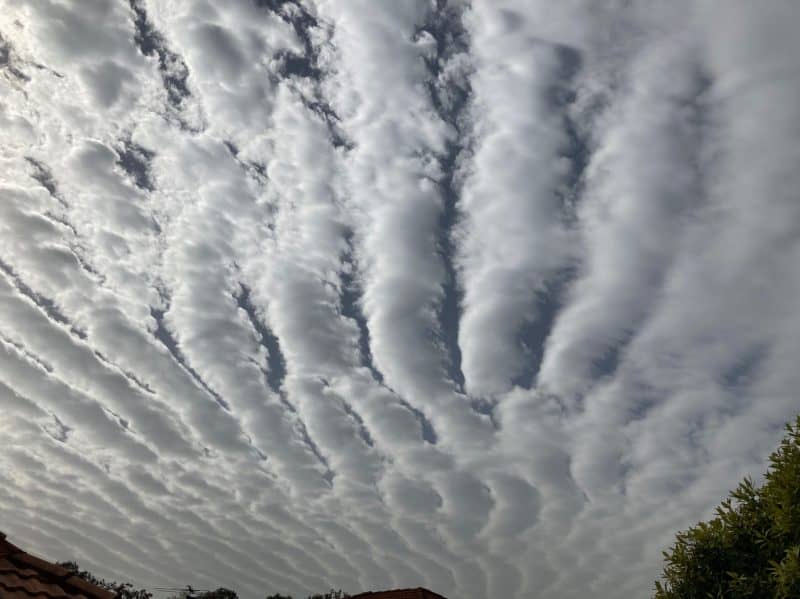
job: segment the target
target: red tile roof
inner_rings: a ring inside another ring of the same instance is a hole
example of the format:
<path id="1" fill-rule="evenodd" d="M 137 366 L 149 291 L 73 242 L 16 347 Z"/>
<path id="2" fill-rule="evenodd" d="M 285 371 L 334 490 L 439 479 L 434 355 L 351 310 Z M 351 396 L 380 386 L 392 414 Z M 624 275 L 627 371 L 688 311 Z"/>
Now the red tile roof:
<path id="1" fill-rule="evenodd" d="M 75 575 L 64 568 L 29 554 L 7 541 L 4 533 L 0 532 L 0 599 L 114 599 L 115 594 L 90 583 Z"/>
<path id="2" fill-rule="evenodd" d="M 410 589 L 402 589 L 362 593 L 352 596 L 351 599 L 446 599 L 443 596 L 421 587 Z"/>

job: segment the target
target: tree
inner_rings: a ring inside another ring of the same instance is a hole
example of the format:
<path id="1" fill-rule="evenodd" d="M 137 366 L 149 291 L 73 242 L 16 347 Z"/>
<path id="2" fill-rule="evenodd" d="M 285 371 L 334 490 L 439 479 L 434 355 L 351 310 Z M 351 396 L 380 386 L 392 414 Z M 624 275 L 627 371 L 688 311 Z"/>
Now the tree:
<path id="1" fill-rule="evenodd" d="M 120 583 L 113 581 L 107 581 L 103 579 L 99 579 L 89 572 L 81 569 L 79 565 L 75 562 L 63 562 L 56 564 L 68 570 L 72 574 L 77 576 L 97 586 L 112 592 L 116 594 L 116 599 L 152 599 L 152 594 L 145 589 L 135 589 L 131 583 Z"/>
<path id="2" fill-rule="evenodd" d="M 341 590 L 336 590 L 332 589 L 324 594 L 315 594 L 308 597 L 307 599 L 349 599 L 349 595 L 345 593 Z"/>
<path id="3" fill-rule="evenodd" d="M 221 587 L 214 590 L 205 592 L 197 594 L 197 599 L 238 599 L 238 596 L 236 592 L 232 590 L 225 588 Z"/>
<path id="4" fill-rule="evenodd" d="M 342 590 L 336 590 L 332 589 L 324 594 L 316 594 L 308 596 L 306 599 L 349 599 L 350 596 Z M 284 595 L 277 593 L 279 594 L 268 595 L 265 599 L 293 599 L 292 595 Z"/>
<path id="5" fill-rule="evenodd" d="M 663 554 L 666 562 L 661 581 L 656 582 L 654 599 L 721 599 L 756 598 L 787 599 L 800 597 L 800 415 L 793 424 L 787 425 L 787 434 L 776 451 L 769 458 L 770 464 L 763 487 L 756 487 L 748 477 L 716 508 L 716 517 L 679 533 L 673 546 Z"/>

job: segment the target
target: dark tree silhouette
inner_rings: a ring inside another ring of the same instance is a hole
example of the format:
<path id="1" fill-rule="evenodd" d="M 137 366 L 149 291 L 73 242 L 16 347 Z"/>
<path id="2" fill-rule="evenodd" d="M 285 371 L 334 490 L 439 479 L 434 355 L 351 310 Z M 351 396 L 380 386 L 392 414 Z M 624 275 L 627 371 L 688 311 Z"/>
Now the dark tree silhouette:
<path id="1" fill-rule="evenodd" d="M 198 594 L 196 599 L 238 599 L 238 595 L 235 591 L 222 587 L 217 588 L 217 589 Z"/>
<path id="2" fill-rule="evenodd" d="M 336 590 L 332 589 L 324 594 L 315 594 L 308 597 L 307 599 L 348 599 L 349 595 L 345 593 L 341 590 Z"/>
<path id="3" fill-rule="evenodd" d="M 342 590 L 336 590 L 332 589 L 323 594 L 316 594 L 308 596 L 306 599 L 349 599 L 350 596 Z M 264 599 L 293 599 L 292 595 L 284 595 L 278 593 L 278 594 L 269 595 Z"/>
<path id="4" fill-rule="evenodd" d="M 117 599 L 152 599 L 152 594 L 145 589 L 135 589 L 131 583 L 120 583 L 103 579 L 99 579 L 89 572 L 81 569 L 77 563 L 73 561 L 61 562 L 56 564 L 66 569 L 71 573 L 99 587 L 115 593 Z"/>

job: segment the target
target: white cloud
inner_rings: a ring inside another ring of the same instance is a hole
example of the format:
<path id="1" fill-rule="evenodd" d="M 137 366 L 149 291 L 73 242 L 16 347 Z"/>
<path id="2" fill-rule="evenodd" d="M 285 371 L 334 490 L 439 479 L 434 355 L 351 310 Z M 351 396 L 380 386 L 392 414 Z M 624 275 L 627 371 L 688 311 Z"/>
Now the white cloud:
<path id="1" fill-rule="evenodd" d="M 704 2 L 332 1 L 234 2 L 10 2 L 0 13 L 0 413 L 0 519 L 13 541 L 51 558 L 77 560 L 97 573 L 148 586 L 230 586 L 244 596 L 426 585 L 450 597 L 612 597 L 647 594 L 674 532 L 704 516 L 744 474 L 758 475 L 797 404 L 799 209 L 796 7 L 792 2 Z"/>

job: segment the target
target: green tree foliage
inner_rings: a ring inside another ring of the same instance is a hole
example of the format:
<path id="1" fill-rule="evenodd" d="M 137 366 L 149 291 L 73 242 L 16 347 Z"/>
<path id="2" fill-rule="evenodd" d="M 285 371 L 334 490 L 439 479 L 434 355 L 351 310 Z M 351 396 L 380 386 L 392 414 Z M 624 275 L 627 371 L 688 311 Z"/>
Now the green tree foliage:
<path id="1" fill-rule="evenodd" d="M 66 569 L 73 574 L 95 585 L 116 594 L 116 599 L 152 599 L 152 594 L 144 589 L 135 589 L 131 583 L 120 583 L 113 581 L 107 581 L 103 579 L 99 579 L 89 572 L 81 569 L 79 565 L 75 562 L 62 562 L 57 564 Z"/>
<path id="2" fill-rule="evenodd" d="M 800 597 L 800 415 L 793 424 L 787 425 L 787 434 L 776 451 L 770 457 L 770 467 L 763 486 L 757 488 L 749 478 L 744 480 L 716 510 L 716 517 L 678 534 L 674 545 L 664 555 L 666 563 L 661 581 L 656 583 L 655 599 L 737 599 L 741 598 L 788 599 Z"/>

